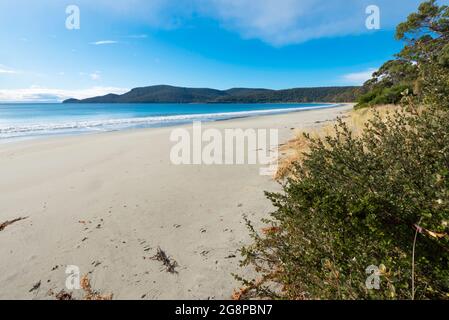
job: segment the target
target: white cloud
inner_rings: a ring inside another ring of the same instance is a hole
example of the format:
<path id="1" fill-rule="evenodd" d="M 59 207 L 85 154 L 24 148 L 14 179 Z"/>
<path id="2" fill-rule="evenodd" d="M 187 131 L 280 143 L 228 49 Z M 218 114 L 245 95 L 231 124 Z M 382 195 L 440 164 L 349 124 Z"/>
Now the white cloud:
<path id="1" fill-rule="evenodd" d="M 378 69 L 372 68 L 371 68 L 364 71 L 349 73 L 342 76 L 342 80 L 347 83 L 356 85 L 360 85 L 371 78 L 373 73 Z"/>
<path id="2" fill-rule="evenodd" d="M 20 72 L 16 70 L 14 70 L 12 69 L 0 64 L 0 74 L 16 74 Z"/>
<path id="3" fill-rule="evenodd" d="M 109 93 L 121 94 L 130 90 L 126 88 L 110 87 L 94 87 L 85 89 L 71 90 L 48 88 L 37 86 L 32 86 L 28 88 L 18 89 L 0 89 L 0 102 L 58 102 L 70 98 L 82 99 L 97 96 L 105 95 Z"/>
<path id="4" fill-rule="evenodd" d="M 99 40 L 101 41 L 91 42 L 92 45 L 102 45 L 115 44 L 119 42 L 112 40 L 111 40 Z"/>
<path id="5" fill-rule="evenodd" d="M 91 73 L 81 72 L 79 72 L 79 76 L 84 77 L 88 76 L 90 79 L 96 81 L 101 79 L 101 72 L 99 71 L 95 71 Z"/>
<path id="6" fill-rule="evenodd" d="M 99 73 L 100 72 L 95 72 L 93 73 L 92 73 L 89 75 L 92 80 L 96 81 L 100 79 L 101 77 Z"/>
<path id="7" fill-rule="evenodd" d="M 220 21 L 225 28 L 239 33 L 242 37 L 259 39 L 267 43 L 277 46 L 299 43 L 318 38 L 342 36 L 370 32 L 366 27 L 365 23 L 368 16 L 365 11 L 368 6 L 373 4 L 373 0 L 256 0 L 195 0 L 199 7 L 208 15 Z M 410 13 L 416 9 L 421 0 L 376 0 L 375 4 L 380 7 L 380 14 L 382 29 L 392 29 Z"/>
<path id="8" fill-rule="evenodd" d="M 97 0 L 94 5 L 105 7 L 114 11 L 119 15 L 130 16 L 134 19 L 139 19 L 153 27 L 170 29 L 178 27 L 184 24 L 190 24 L 197 16 L 215 19 L 223 28 L 239 34 L 244 38 L 251 39 L 258 39 L 275 46 L 280 46 L 299 43 L 314 39 L 372 32 L 366 29 L 365 22 L 368 16 L 365 11 L 368 6 L 373 4 L 373 0 L 227 0 L 194 0 L 188 1 L 162 0 L 118 0 L 114 1 L 102 0 Z M 380 7 L 382 29 L 391 29 L 411 12 L 415 11 L 421 0 L 376 0 L 375 4 Z"/>
<path id="9" fill-rule="evenodd" d="M 146 34 L 137 34 L 135 35 L 129 35 L 128 38 L 139 39 L 144 39 L 148 37 Z"/>
<path id="10" fill-rule="evenodd" d="M 320 1 L 312 0 L 304 0 L 300 1 L 290 0 L 262 0 L 258 1 L 246 0 L 213 0 L 211 6 L 204 9 L 207 14 L 218 19 L 225 28 L 238 32 L 245 38 L 256 38 L 275 45 L 285 45 L 285 44 L 302 42 L 315 37 L 327 23 L 320 22 L 318 18 L 312 31 L 307 22 L 314 14 Z"/>
<path id="11" fill-rule="evenodd" d="M 257 0 L 211 0 L 212 5 L 205 8 L 207 14 L 219 20 L 225 28 L 239 33 L 242 37 L 259 39 L 275 46 L 280 46 L 305 42 L 309 40 L 327 37 L 332 37 L 369 32 L 366 28 L 365 23 L 367 16 L 365 10 L 367 6 L 371 4 L 372 0 Z M 386 0 L 378 0 L 377 5 L 381 6 L 381 10 L 382 25 L 390 28 L 390 24 L 387 20 L 387 14 L 385 8 L 391 9 L 395 5 Z M 402 2 L 402 8 L 409 7 L 420 0 L 410 0 L 407 5 Z M 400 15 L 399 11 L 395 14 Z M 201 0 L 196 0 L 201 3 Z"/>

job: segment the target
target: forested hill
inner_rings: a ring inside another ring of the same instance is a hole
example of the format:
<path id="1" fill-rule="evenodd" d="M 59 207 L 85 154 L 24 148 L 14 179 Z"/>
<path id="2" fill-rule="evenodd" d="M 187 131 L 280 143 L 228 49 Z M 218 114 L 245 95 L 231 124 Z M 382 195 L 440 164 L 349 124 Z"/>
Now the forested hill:
<path id="1" fill-rule="evenodd" d="M 259 89 L 243 88 L 235 88 L 227 90 L 220 90 L 205 88 L 191 88 L 177 87 L 164 85 L 135 88 L 128 92 L 121 95 L 111 94 L 79 100 L 77 99 L 69 99 L 64 101 L 64 103 L 255 103 L 308 102 L 351 102 L 356 101 L 361 89 L 360 87 L 329 87 L 307 88 L 298 88 L 282 90 Z"/>

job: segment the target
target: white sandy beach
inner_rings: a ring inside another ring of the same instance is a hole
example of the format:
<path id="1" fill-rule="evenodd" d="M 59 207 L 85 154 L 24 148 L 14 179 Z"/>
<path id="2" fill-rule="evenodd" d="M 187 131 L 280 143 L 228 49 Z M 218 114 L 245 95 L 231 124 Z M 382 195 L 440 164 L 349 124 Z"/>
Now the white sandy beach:
<path id="1" fill-rule="evenodd" d="M 10 225 L 0 232 L 0 299 L 52 299 L 49 290 L 57 293 L 65 288 L 66 265 L 77 265 L 83 274 L 89 274 L 93 288 L 105 294 L 113 293 L 113 299 L 229 299 L 234 289 L 239 286 L 230 273 L 244 273 L 239 267 L 240 254 L 236 251 L 250 240 L 243 219 L 244 214 L 255 222 L 267 216 L 273 208 L 262 192 L 279 190 L 279 185 L 269 177 L 259 175 L 259 166 L 255 165 L 172 165 L 169 157 L 172 144 L 168 139 L 173 127 L 65 137 L 48 138 L 0 145 L 0 223 L 20 217 L 29 217 Z M 350 109 L 350 104 L 334 108 L 248 118 L 203 124 L 203 128 L 278 128 L 281 143 L 292 137 L 292 128 L 302 128 L 321 125 L 317 122 L 330 121 Z M 166 272 L 161 262 L 151 259 L 159 245 L 178 265 L 176 275 Z M 74 290 L 74 297 L 81 298 L 82 292 Z M 40 282 L 40 286 L 30 292 L 33 286 Z"/>

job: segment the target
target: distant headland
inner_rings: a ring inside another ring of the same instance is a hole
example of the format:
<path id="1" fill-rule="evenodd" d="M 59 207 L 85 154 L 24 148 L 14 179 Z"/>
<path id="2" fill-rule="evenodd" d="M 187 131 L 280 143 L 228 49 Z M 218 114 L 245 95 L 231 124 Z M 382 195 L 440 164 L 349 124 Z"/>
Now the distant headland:
<path id="1" fill-rule="evenodd" d="M 327 102 L 352 102 L 357 100 L 357 97 L 361 92 L 363 88 L 354 86 L 334 87 L 296 88 L 280 90 L 253 88 L 234 88 L 226 90 L 221 90 L 206 88 L 196 88 L 178 87 L 166 85 L 151 86 L 135 88 L 121 95 L 111 94 L 84 99 L 67 99 L 62 103 L 290 103 Z"/>

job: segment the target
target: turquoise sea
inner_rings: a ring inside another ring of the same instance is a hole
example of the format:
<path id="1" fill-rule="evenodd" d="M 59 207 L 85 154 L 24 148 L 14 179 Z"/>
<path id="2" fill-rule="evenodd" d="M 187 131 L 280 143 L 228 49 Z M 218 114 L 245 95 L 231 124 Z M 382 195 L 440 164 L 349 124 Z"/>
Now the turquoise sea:
<path id="1" fill-rule="evenodd" d="M 138 128 L 170 126 L 189 123 L 195 121 L 215 121 L 243 117 L 283 113 L 301 110 L 332 107 L 336 105 L 328 104 L 111 104 L 106 103 L 102 104 L 0 104 L 0 142 L 56 135 L 67 135 L 113 131 Z"/>

